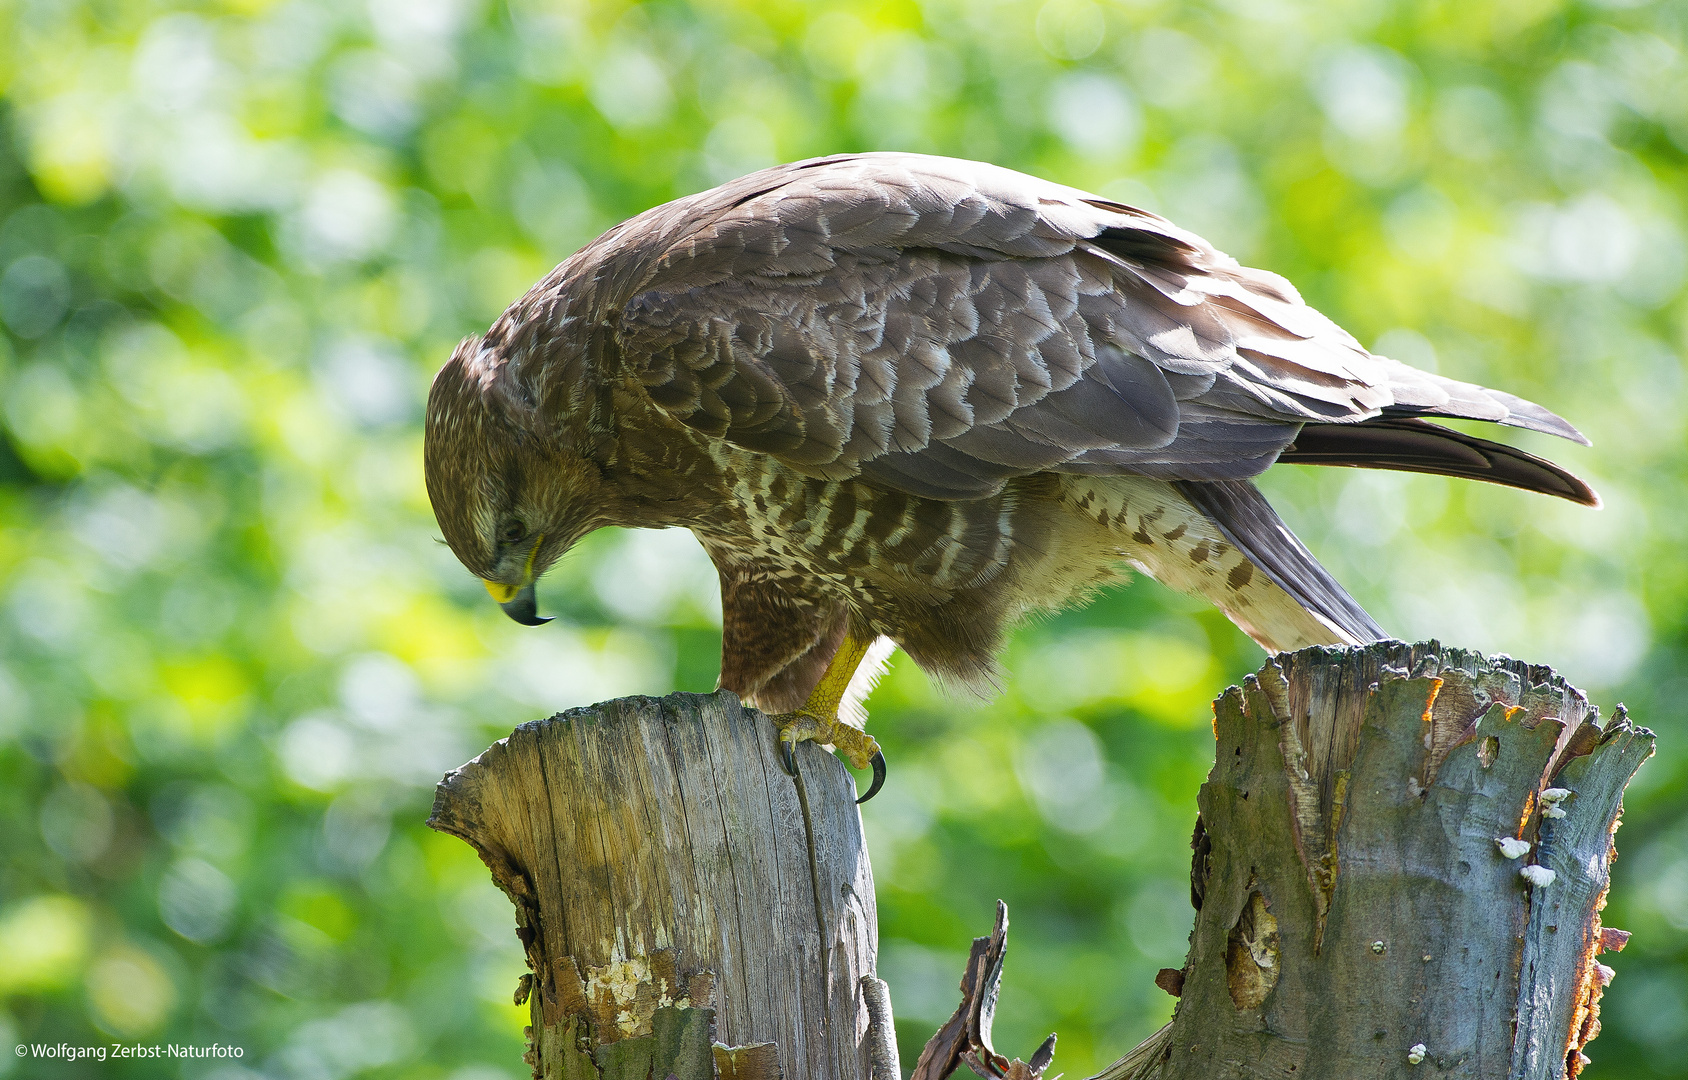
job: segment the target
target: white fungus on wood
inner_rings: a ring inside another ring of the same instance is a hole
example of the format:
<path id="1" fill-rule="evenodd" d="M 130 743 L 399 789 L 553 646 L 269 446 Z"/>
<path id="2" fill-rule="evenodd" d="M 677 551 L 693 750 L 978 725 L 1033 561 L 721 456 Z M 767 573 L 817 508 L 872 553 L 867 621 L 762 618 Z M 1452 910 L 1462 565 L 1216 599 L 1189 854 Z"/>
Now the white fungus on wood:
<path id="1" fill-rule="evenodd" d="M 1538 865 L 1530 865 L 1520 868 L 1520 876 L 1524 877 L 1532 886 L 1544 888 L 1552 884 L 1555 879 L 1556 875 L 1552 869 Z"/>
<path id="2" fill-rule="evenodd" d="M 1516 859 L 1528 853 L 1532 846 L 1530 842 L 1512 837 L 1498 837 L 1495 841 L 1499 848 L 1501 854 L 1507 859 Z"/>
<path id="3" fill-rule="evenodd" d="M 1419 1065 L 1425 1060 L 1427 1053 L 1427 1046 L 1421 1042 L 1412 1046 L 1409 1050 L 1407 1056 L 1408 1063 L 1414 1065 Z"/>

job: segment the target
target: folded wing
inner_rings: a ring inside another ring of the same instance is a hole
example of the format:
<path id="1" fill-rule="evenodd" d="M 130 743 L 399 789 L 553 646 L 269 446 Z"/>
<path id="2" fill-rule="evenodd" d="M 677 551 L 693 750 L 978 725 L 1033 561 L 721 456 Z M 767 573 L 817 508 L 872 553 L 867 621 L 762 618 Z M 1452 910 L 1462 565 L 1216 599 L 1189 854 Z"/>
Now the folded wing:
<path id="1" fill-rule="evenodd" d="M 1275 275 L 1241 266 L 1197 237 L 1152 214 L 992 166 L 917 155 L 871 154 L 786 165 L 696 197 L 708 203 L 691 232 L 667 237 L 616 313 L 618 354 L 658 405 L 697 430 L 772 455 L 810 476 L 853 477 L 934 499 L 972 499 L 996 492 L 1008 479 L 1037 472 L 1132 473 L 1168 479 L 1217 482 L 1247 479 L 1279 460 L 1436 472 L 1497 482 L 1584 502 L 1595 500 L 1587 486 L 1551 462 L 1421 421 L 1422 416 L 1480 419 L 1587 441 L 1552 412 L 1511 395 L 1427 373 L 1368 352 Z M 665 222 L 687 219 L 671 205 L 655 212 Z"/>

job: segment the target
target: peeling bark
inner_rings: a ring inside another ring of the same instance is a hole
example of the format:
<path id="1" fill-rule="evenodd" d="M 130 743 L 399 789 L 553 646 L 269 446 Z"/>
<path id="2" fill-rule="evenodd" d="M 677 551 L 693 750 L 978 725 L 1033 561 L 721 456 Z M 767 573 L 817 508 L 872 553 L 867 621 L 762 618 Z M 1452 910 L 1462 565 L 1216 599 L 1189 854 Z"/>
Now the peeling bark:
<path id="1" fill-rule="evenodd" d="M 1429 644 L 1305 650 L 1277 658 L 1214 703 L 1215 765 L 1198 796 L 1190 895 L 1197 914 L 1185 967 L 1160 971 L 1155 982 L 1179 999 L 1172 1022 L 1093 1080 L 1294 1077 L 1298 1080 L 1428 1077 L 1557 1080 L 1580 1072 L 1613 971 L 1596 957 L 1622 949 L 1629 935 L 1600 923 L 1624 787 L 1654 745 L 1620 710 L 1603 728 L 1583 695 L 1546 668 Z M 511 901 L 531 970 L 515 990 L 533 1013 L 528 1060 L 541 1080 L 895 1080 L 898 1071 L 888 989 L 874 977 L 876 930 L 872 880 L 847 770 L 817 747 L 799 747 L 803 789 L 780 769 L 771 724 L 727 694 L 622 699 L 522 727 L 441 783 L 430 825 L 471 842 Z M 1006 950 L 1007 912 L 1000 904 L 994 933 L 973 941 L 956 1014 L 930 1040 L 914 1069 L 913 1080 L 940 1080 L 960 1070 L 1003 1080 L 1037 1080 L 1052 1063 L 1054 1035 L 1023 1062 L 992 1049 L 991 1027 Z M 797 792 L 807 790 L 814 829 L 806 830 Z"/>
<path id="2" fill-rule="evenodd" d="M 1577 1075 L 1599 1024 L 1599 995 L 1614 973 L 1594 956 L 1621 947 L 1628 935 L 1600 924 L 1623 788 L 1653 747 L 1653 733 L 1631 725 L 1621 710 L 1604 728 L 1583 695 L 1546 668 L 1430 644 L 1305 650 L 1279 657 L 1215 702 L 1216 764 L 1200 793 L 1191 890 L 1198 912 L 1189 955 L 1179 978 L 1156 978 L 1180 997 L 1172 1023 L 1096 1080 L 1291 1076 L 1313 1080 L 1356 1077 L 1558 1078 Z"/>
<path id="3" fill-rule="evenodd" d="M 1277 922 L 1260 892 L 1251 893 L 1228 937 L 1225 963 L 1227 987 L 1234 1006 L 1239 1010 L 1256 1008 L 1262 1005 L 1278 982 L 1280 946 Z"/>
<path id="4" fill-rule="evenodd" d="M 995 925 L 990 937 L 975 938 L 960 986 L 962 998 L 955 1013 L 928 1041 L 909 1080 L 943 1080 L 964 1064 L 977 1076 L 999 1080 L 1041 1080 L 1054 1055 L 1057 1036 L 1052 1033 L 1027 1060 L 1009 1059 L 992 1047 L 992 1031 L 1007 948 L 1008 912 L 1006 904 L 998 899 Z"/>
<path id="5" fill-rule="evenodd" d="M 472 844 L 512 903 L 531 972 L 516 990 L 533 1011 L 528 1062 L 543 1080 L 711 1080 L 716 1076 L 741 1080 L 858 1080 L 870 1067 L 869 1016 L 860 978 L 873 972 L 877 933 L 872 879 L 850 776 L 838 760 L 809 743 L 797 748 L 813 818 L 816 874 L 811 878 L 808 838 L 793 782 L 779 764 L 772 723 L 726 693 L 618 700 L 523 726 L 440 783 L 430 825 Z"/>

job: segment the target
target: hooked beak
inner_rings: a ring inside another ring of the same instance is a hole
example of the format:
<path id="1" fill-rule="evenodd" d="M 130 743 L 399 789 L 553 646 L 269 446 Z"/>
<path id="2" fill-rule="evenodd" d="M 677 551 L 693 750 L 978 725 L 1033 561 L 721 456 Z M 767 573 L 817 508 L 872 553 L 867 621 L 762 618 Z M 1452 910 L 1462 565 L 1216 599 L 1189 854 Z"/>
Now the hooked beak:
<path id="1" fill-rule="evenodd" d="M 483 579 L 483 583 L 487 591 L 511 619 L 523 625 L 536 626 L 552 621 L 552 617 L 537 617 L 537 604 L 532 569 L 543 535 L 535 540 L 524 570 L 525 584 L 520 587 Z"/>
<path id="2" fill-rule="evenodd" d="M 535 587 L 533 581 L 520 588 L 486 580 L 485 585 L 489 593 L 512 620 L 527 626 L 539 626 L 551 621 L 553 617 L 538 617 Z"/>

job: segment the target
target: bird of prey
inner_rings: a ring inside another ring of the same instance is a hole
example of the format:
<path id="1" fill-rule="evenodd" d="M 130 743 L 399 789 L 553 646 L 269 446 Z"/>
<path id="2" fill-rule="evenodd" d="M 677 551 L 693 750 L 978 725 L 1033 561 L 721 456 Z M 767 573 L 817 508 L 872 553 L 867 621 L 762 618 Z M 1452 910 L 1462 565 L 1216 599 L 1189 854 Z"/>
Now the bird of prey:
<path id="1" fill-rule="evenodd" d="M 537 624 L 534 581 L 585 534 L 604 525 L 690 528 L 719 571 L 724 619 L 720 685 L 774 716 L 786 745 L 813 738 L 884 777 L 877 743 L 851 722 L 893 642 L 940 681 L 987 686 L 1006 630 L 1025 614 L 1073 604 L 1134 568 L 1174 588 L 1206 598 L 1268 651 L 1387 637 L 1277 517 L 1250 480 L 1276 461 L 1416 471 L 1485 480 L 1598 506 L 1590 487 L 1550 461 L 1433 423 L 1426 417 L 1474 418 L 1588 442 L 1558 415 L 1510 394 L 1438 376 L 1367 351 L 1275 274 L 1246 267 L 1163 218 L 1118 202 L 987 164 L 897 152 L 825 157 L 771 168 L 647 211 L 615 227 L 556 268 L 476 338 L 465 339 L 434 379 L 426 415 L 425 480 L 444 539 L 513 619 Z"/>

